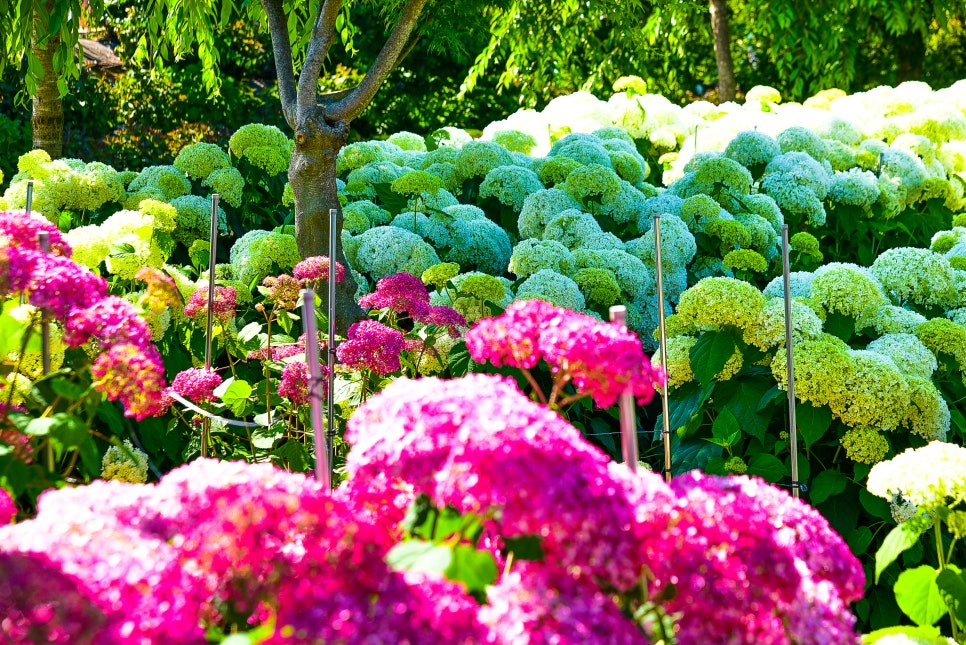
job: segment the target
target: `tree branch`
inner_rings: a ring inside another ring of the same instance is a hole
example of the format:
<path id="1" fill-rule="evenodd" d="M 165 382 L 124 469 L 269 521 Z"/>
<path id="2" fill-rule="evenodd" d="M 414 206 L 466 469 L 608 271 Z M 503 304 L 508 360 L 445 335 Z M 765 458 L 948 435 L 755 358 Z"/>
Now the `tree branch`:
<path id="1" fill-rule="evenodd" d="M 281 0 L 262 0 L 262 4 L 268 18 L 270 32 L 283 113 L 289 126 L 295 129 L 296 87 L 295 83 L 291 45 L 285 16 Z"/>
<path id="2" fill-rule="evenodd" d="M 305 61 L 299 77 L 297 101 L 297 109 L 299 114 L 303 114 L 310 110 L 314 110 L 316 106 L 317 86 L 325 57 L 336 35 L 335 30 L 335 23 L 342 6 L 342 0 L 325 0 L 320 10 L 312 30 Z"/>
<path id="3" fill-rule="evenodd" d="M 382 49 L 361 83 L 349 96 L 333 104 L 326 112 L 327 121 L 350 121 L 357 117 L 369 104 L 388 75 L 397 64 L 422 11 L 428 0 L 409 0 L 406 5 Z"/>

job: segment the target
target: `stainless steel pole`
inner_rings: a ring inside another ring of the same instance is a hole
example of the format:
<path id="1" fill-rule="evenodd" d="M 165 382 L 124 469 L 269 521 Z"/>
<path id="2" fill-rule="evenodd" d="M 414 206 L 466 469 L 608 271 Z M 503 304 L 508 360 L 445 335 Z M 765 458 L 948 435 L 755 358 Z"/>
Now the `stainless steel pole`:
<path id="1" fill-rule="evenodd" d="M 302 307 L 303 325 L 306 337 L 306 361 L 309 373 L 309 389 L 310 421 L 312 428 L 316 462 L 315 476 L 327 491 L 331 489 L 331 470 L 323 425 L 321 388 L 322 382 L 315 308 L 315 291 L 311 288 L 306 288 L 301 291 L 303 303 Z"/>
<path id="2" fill-rule="evenodd" d="M 792 496 L 796 498 L 800 496 L 801 484 L 799 480 L 797 438 L 796 406 L 793 349 L 794 344 L 791 302 L 788 224 L 781 227 L 785 324 L 786 354 L 788 386 L 787 392 L 789 424 L 789 436 L 791 459 Z"/>
<path id="3" fill-rule="evenodd" d="M 619 396 L 620 430 L 623 461 L 631 472 L 635 473 L 638 468 L 639 452 L 636 429 L 636 414 L 633 394 L 629 387 Z M 615 324 L 626 327 L 626 307 L 622 305 L 616 305 L 609 308 L 610 320 Z"/>
<path id="4" fill-rule="evenodd" d="M 660 218 L 660 214 L 655 214 L 653 218 L 653 225 L 655 245 L 655 278 L 658 301 L 658 314 L 659 348 L 661 363 L 664 374 L 661 385 L 662 413 L 662 436 L 664 451 L 664 479 L 669 482 L 671 478 L 671 439 L 669 415 L 668 371 L 666 336 L 662 257 Z"/>

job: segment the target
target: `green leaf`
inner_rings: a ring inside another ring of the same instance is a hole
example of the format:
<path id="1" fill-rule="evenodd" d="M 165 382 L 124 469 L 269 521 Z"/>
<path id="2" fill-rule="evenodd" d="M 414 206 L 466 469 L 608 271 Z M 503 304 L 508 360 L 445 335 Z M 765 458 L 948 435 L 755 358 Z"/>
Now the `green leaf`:
<path id="1" fill-rule="evenodd" d="M 59 376 L 50 379 L 49 383 L 52 391 L 56 394 L 70 401 L 75 401 L 82 398 L 91 391 L 92 386 L 79 384 L 72 381 L 67 378 Z"/>
<path id="2" fill-rule="evenodd" d="M 690 351 L 690 360 L 693 372 L 698 381 L 706 386 L 711 383 L 714 378 L 723 368 L 728 361 L 734 354 L 737 347 L 736 339 L 732 333 L 725 331 L 713 331 L 702 334 Z"/>
<path id="3" fill-rule="evenodd" d="M 809 501 L 813 504 L 820 504 L 830 497 L 838 494 L 844 491 L 846 487 L 847 479 L 842 473 L 836 470 L 826 470 L 821 472 L 810 482 L 809 493 Z"/>
<path id="4" fill-rule="evenodd" d="M 283 443 L 273 451 L 273 454 L 287 460 L 290 470 L 294 472 L 305 472 L 309 470 L 310 465 L 309 458 L 304 445 L 297 441 L 293 440 L 288 440 Z"/>
<path id="5" fill-rule="evenodd" d="M 536 561 L 541 561 L 545 558 L 545 553 L 542 547 L 542 538 L 537 535 L 523 535 L 509 538 L 504 537 L 503 540 L 505 546 L 505 550 L 513 554 L 515 559 L 519 560 Z"/>
<path id="6" fill-rule="evenodd" d="M 714 420 L 712 427 L 712 433 L 713 437 L 725 442 L 729 447 L 733 442 L 735 437 L 740 434 L 740 428 L 737 420 L 734 414 L 728 409 L 722 409 Z"/>
<path id="7" fill-rule="evenodd" d="M 949 567 L 938 574 L 936 581 L 941 596 L 946 606 L 953 614 L 960 625 L 966 625 L 966 579 L 960 569 L 950 564 Z"/>
<path id="8" fill-rule="evenodd" d="M 789 474 L 787 469 L 783 463 L 776 457 L 772 455 L 764 453 L 760 453 L 751 456 L 748 462 L 748 469 L 747 471 L 749 475 L 756 475 L 772 483 L 778 483 Z"/>
<path id="9" fill-rule="evenodd" d="M 386 555 L 386 562 L 394 571 L 416 571 L 430 573 L 444 573 L 451 564 L 453 557 L 453 552 L 449 546 L 443 545 L 437 545 L 432 542 L 420 540 L 407 540 L 394 546 Z"/>
<path id="10" fill-rule="evenodd" d="M 383 182 L 374 184 L 373 183 L 372 187 L 377 196 L 382 207 L 394 216 L 408 209 L 408 198 L 393 191 L 390 183 Z"/>
<path id="11" fill-rule="evenodd" d="M 246 406 L 253 391 L 252 387 L 247 381 L 228 379 L 228 381 L 222 383 L 215 391 L 216 396 L 237 415 L 243 415 L 245 411 Z M 229 380 L 228 387 L 223 387 Z"/>
<path id="12" fill-rule="evenodd" d="M 847 342 L 851 339 L 855 331 L 855 320 L 851 317 L 840 313 L 830 312 L 827 316 L 824 327 L 825 331 Z"/>
<path id="13" fill-rule="evenodd" d="M 872 645 L 881 639 L 887 636 L 898 635 L 904 635 L 920 643 L 931 645 L 948 645 L 949 641 L 942 636 L 938 627 L 914 627 L 905 625 L 879 629 L 862 636 L 862 641 L 863 645 Z"/>
<path id="14" fill-rule="evenodd" d="M 771 378 L 754 378 L 733 379 L 725 383 L 718 384 L 716 400 L 724 397 L 723 409 L 729 410 L 735 417 L 742 431 L 755 438 L 760 442 L 764 442 L 768 426 L 774 414 L 774 410 L 763 411 L 760 404 L 762 400 L 772 389 Z M 732 387 L 723 392 L 725 385 Z"/>
<path id="15" fill-rule="evenodd" d="M 485 601 L 485 591 L 487 586 L 493 584 L 496 580 L 498 571 L 494 556 L 489 551 L 481 551 L 470 545 L 464 544 L 457 544 L 452 550 L 452 557 L 449 565 L 445 570 L 445 577 L 449 580 L 462 583 L 466 588 L 467 592 L 480 602 Z"/>
<path id="16" fill-rule="evenodd" d="M 690 440 L 680 441 L 676 436 L 672 436 L 672 460 L 671 467 L 673 474 L 677 475 L 696 469 L 704 469 L 711 459 L 721 456 L 723 450 L 720 446 L 701 440 Z"/>
<path id="17" fill-rule="evenodd" d="M 136 250 L 134 246 L 129 243 L 123 242 L 121 243 L 115 243 L 110 246 L 109 256 L 114 257 L 124 257 L 136 255 Z"/>
<path id="18" fill-rule="evenodd" d="M 863 556 L 871 543 L 873 535 L 870 529 L 865 526 L 860 526 L 849 533 L 846 537 L 846 541 L 852 552 L 856 557 Z"/>
<path id="19" fill-rule="evenodd" d="M 63 413 L 58 413 L 53 416 L 54 424 L 50 427 L 49 434 L 51 440 L 57 443 L 62 449 L 67 450 L 74 449 L 79 447 L 90 438 L 90 434 L 88 426 L 80 417 Z"/>
<path id="20" fill-rule="evenodd" d="M 688 422 L 707 400 L 715 387 L 715 382 L 703 388 L 696 383 L 690 383 L 676 389 L 670 393 L 668 404 L 669 410 L 669 426 L 672 433 L 685 426 Z M 663 415 L 659 415 L 657 425 L 659 427 L 663 427 Z"/>
<path id="21" fill-rule="evenodd" d="M 796 400 L 796 426 L 804 441 L 807 448 L 811 448 L 827 431 L 831 425 L 832 419 L 831 410 L 826 406 L 817 407 Z"/>
<path id="22" fill-rule="evenodd" d="M 51 417 L 45 417 L 32 419 L 23 430 L 23 433 L 34 436 L 45 436 L 49 434 L 52 428 L 58 423 L 57 420 Z"/>
<path id="23" fill-rule="evenodd" d="M 915 623 L 920 626 L 929 626 L 935 624 L 947 611 L 946 605 L 941 595 L 936 580 L 939 572 L 927 564 L 902 572 L 894 586 L 894 590 L 897 603 L 902 611 Z"/>
<path id="24" fill-rule="evenodd" d="M 241 329 L 238 333 L 238 341 L 243 344 L 249 343 L 251 341 L 257 339 L 258 335 L 262 329 L 262 324 L 257 322 L 251 322 Z"/>
<path id="25" fill-rule="evenodd" d="M 907 521 L 893 528 L 886 537 L 876 554 L 875 581 L 877 583 L 882 572 L 904 551 L 908 549 L 918 541 L 924 529 L 916 522 Z"/>

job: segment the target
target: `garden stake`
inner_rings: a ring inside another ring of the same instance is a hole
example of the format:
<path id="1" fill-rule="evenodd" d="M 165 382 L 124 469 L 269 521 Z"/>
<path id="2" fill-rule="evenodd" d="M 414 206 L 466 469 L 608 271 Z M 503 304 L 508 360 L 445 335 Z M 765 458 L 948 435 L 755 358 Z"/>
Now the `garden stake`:
<path id="1" fill-rule="evenodd" d="M 628 387 L 619 397 L 620 428 L 622 451 L 624 462 L 632 473 L 637 473 L 639 454 L 636 430 L 636 418 L 633 394 Z M 626 307 L 622 305 L 616 305 L 609 308 L 610 318 L 613 323 L 626 327 Z"/>
<path id="2" fill-rule="evenodd" d="M 327 464 L 330 469 L 334 464 L 334 441 L 336 434 L 334 422 L 334 384 L 336 297 L 336 221 L 338 213 L 337 209 L 329 209 L 329 263 L 328 286 L 328 331 L 327 354 L 328 379 L 327 402 Z M 331 491 L 332 474 L 330 470 L 328 482 Z M 317 339 L 317 335 L 313 338 Z"/>
<path id="3" fill-rule="evenodd" d="M 29 216 L 32 208 L 33 180 L 29 180 L 27 183 L 27 189 L 25 207 L 25 215 Z M 25 295 L 21 292 L 20 299 L 20 303 L 21 305 L 25 304 L 26 300 Z"/>
<path id="4" fill-rule="evenodd" d="M 320 389 L 322 385 L 315 306 L 315 291 L 311 288 L 305 288 L 301 292 L 303 302 L 302 306 L 303 324 L 306 340 L 306 360 L 309 372 L 309 381 L 308 385 L 310 410 L 310 421 L 312 428 L 316 461 L 316 478 L 323 486 L 326 491 L 331 491 L 331 481 L 328 451 L 325 442 L 322 419 L 322 403 Z"/>
<path id="5" fill-rule="evenodd" d="M 793 342 L 790 282 L 789 257 L 788 224 L 781 226 L 782 244 L 783 282 L 785 317 L 785 330 L 788 389 L 789 438 L 791 451 L 792 496 L 799 499 L 801 484 L 798 477 L 798 458 L 796 412 L 794 386 Z"/>
<path id="6" fill-rule="evenodd" d="M 41 323 L 42 373 L 45 375 L 49 374 L 51 367 L 50 334 L 50 314 L 45 308 L 41 310 Z M 40 231 L 38 234 L 38 244 L 41 252 L 46 254 L 50 251 L 48 231 Z"/>
<path id="7" fill-rule="evenodd" d="M 666 481 L 670 482 L 671 476 L 671 455 L 668 388 L 666 333 L 665 322 L 665 312 L 661 247 L 660 215 L 655 213 L 653 223 L 655 246 L 655 272 L 656 288 L 658 299 L 659 345 L 660 356 L 663 375 L 663 381 L 661 385 L 662 413 L 663 426 L 662 431 L 665 464 L 663 473 Z"/>
<path id="8" fill-rule="evenodd" d="M 212 204 L 209 255 L 209 268 L 206 333 L 205 358 L 205 369 L 210 372 L 212 364 L 213 325 L 213 312 L 215 293 L 217 240 L 218 230 L 218 219 L 217 215 L 219 196 L 216 192 L 212 197 Z M 206 457 L 210 431 L 210 419 L 205 417 L 202 425 L 201 456 Z"/>

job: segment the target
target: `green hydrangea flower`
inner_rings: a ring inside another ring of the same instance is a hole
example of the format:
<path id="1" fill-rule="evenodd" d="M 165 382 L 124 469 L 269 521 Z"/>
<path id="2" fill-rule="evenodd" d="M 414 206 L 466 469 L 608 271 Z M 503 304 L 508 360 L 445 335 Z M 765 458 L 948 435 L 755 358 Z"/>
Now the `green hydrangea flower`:
<path id="1" fill-rule="evenodd" d="M 109 447 L 102 460 L 101 479 L 137 484 L 147 483 L 148 469 L 148 455 L 144 452 L 133 446 L 129 440 L 124 440 L 123 449 L 117 446 Z"/>
<path id="2" fill-rule="evenodd" d="M 346 179 L 345 194 L 353 198 L 362 199 L 376 199 L 376 193 L 372 186 L 383 183 L 391 184 L 408 170 L 389 161 L 377 161 L 365 165 L 350 172 Z"/>
<path id="3" fill-rule="evenodd" d="M 449 262 L 434 265 L 425 270 L 421 275 L 421 279 L 424 284 L 435 287 L 438 290 L 442 290 L 448 281 L 456 277 L 460 271 L 460 264 Z"/>
<path id="4" fill-rule="evenodd" d="M 383 147 L 374 141 L 363 141 L 349 144 L 343 147 L 339 152 L 337 159 L 337 173 L 341 175 L 374 162 L 383 161 L 387 160 L 388 156 Z"/>
<path id="5" fill-rule="evenodd" d="M 244 157 L 250 149 L 264 147 L 281 151 L 279 154 L 287 159 L 290 155 L 294 144 L 278 127 L 255 123 L 245 125 L 239 128 L 229 139 L 229 149 L 236 158 Z"/>
<path id="6" fill-rule="evenodd" d="M 543 234 L 543 240 L 548 241 L 558 241 L 572 251 L 583 245 L 583 241 L 593 235 L 602 233 L 600 226 L 592 215 L 577 209 L 570 209 L 558 214 L 548 222 Z"/>
<path id="7" fill-rule="evenodd" d="M 809 129 L 801 126 L 793 126 L 778 134 L 777 141 L 783 153 L 800 152 L 807 154 L 815 160 L 820 162 L 828 159 L 829 154 L 826 142 Z"/>
<path id="8" fill-rule="evenodd" d="M 423 152 L 427 151 L 426 143 L 423 137 L 415 133 L 404 131 L 400 131 L 389 136 L 387 141 L 395 145 L 404 150 L 410 151 Z"/>
<path id="9" fill-rule="evenodd" d="M 724 155 L 751 170 L 753 175 L 760 175 L 764 168 L 773 158 L 781 153 L 781 149 L 777 141 L 767 134 L 754 130 L 739 132 L 728 144 L 724 151 Z M 754 169 L 758 170 L 757 174 Z"/>
<path id="10" fill-rule="evenodd" d="M 768 261 L 758 252 L 748 249 L 736 249 L 726 254 L 722 261 L 723 265 L 728 268 L 735 270 L 762 274 L 768 269 Z"/>
<path id="11" fill-rule="evenodd" d="M 143 189 L 156 189 L 161 191 L 164 200 L 170 200 L 190 193 L 191 189 L 190 183 L 183 173 L 174 166 L 165 166 L 150 166 L 143 169 L 139 174 L 128 186 L 128 194 L 137 193 Z"/>
<path id="12" fill-rule="evenodd" d="M 793 351 L 795 370 L 795 385 L 796 397 L 817 407 L 828 405 L 842 398 L 845 382 L 851 375 L 854 369 L 848 346 L 845 342 L 829 334 L 823 333 L 817 337 L 795 344 Z M 787 391 L 787 366 L 785 352 L 777 352 L 771 363 L 772 372 L 780 388 Z"/>
<path id="13" fill-rule="evenodd" d="M 194 195 L 187 195 L 171 200 L 170 204 L 177 210 L 177 225 L 172 235 L 175 240 L 187 247 L 196 239 L 208 239 L 210 235 L 212 211 L 213 204 L 211 199 Z M 219 234 L 223 235 L 228 233 L 227 220 L 224 212 L 219 205 L 217 214 Z"/>
<path id="14" fill-rule="evenodd" d="M 448 162 L 437 162 L 425 167 L 425 171 L 438 177 L 443 181 L 444 188 L 451 192 L 458 192 L 463 182 L 463 178 L 460 174 L 455 164 Z"/>
<path id="15" fill-rule="evenodd" d="M 167 257 L 153 237 L 146 240 L 136 234 L 130 233 L 115 237 L 111 237 L 111 248 L 105 260 L 107 271 L 111 274 L 126 280 L 133 280 L 140 269 L 146 266 L 158 268 L 163 266 Z"/>
<path id="16" fill-rule="evenodd" d="M 231 168 L 231 164 L 229 156 L 220 146 L 209 143 L 194 143 L 182 148 L 175 159 L 173 165 L 189 177 L 196 180 L 202 180 L 208 177 L 214 170 Z"/>
<path id="17" fill-rule="evenodd" d="M 541 240 L 532 238 L 523 240 L 514 247 L 509 264 L 509 271 L 521 278 L 526 278 L 543 269 L 549 269 L 565 275 L 571 275 L 575 270 L 575 258 L 573 254 L 565 245 L 555 240 Z"/>
<path id="18" fill-rule="evenodd" d="M 47 163 L 51 162 L 51 157 L 44 149 L 34 149 L 20 156 L 17 165 L 19 172 L 34 178 L 38 177 L 42 166 Z"/>
<path id="19" fill-rule="evenodd" d="M 803 232 L 798 232 L 791 236 L 789 242 L 789 246 L 794 250 L 804 256 L 810 257 L 814 262 L 821 262 L 824 257 L 819 248 L 819 242 L 811 233 Z"/>
<path id="20" fill-rule="evenodd" d="M 484 177 L 492 170 L 500 166 L 513 166 L 513 159 L 509 151 L 498 143 L 487 141 L 471 141 L 462 146 L 456 159 L 455 164 L 461 176 L 465 178 Z"/>
<path id="21" fill-rule="evenodd" d="M 617 196 L 621 189 L 620 177 L 610 168 L 597 164 L 592 164 L 575 169 L 570 173 L 564 184 L 564 190 L 580 203 L 584 203 L 589 199 L 601 200 L 608 196 L 613 198 Z"/>
<path id="22" fill-rule="evenodd" d="M 159 231 L 170 233 L 177 227 L 177 210 L 174 206 L 162 201 L 151 199 L 147 199 L 141 201 L 136 210 L 152 218 L 154 228 Z"/>
<path id="23" fill-rule="evenodd" d="M 956 295 L 953 268 L 944 256 L 927 249 L 903 247 L 886 250 L 873 262 L 870 271 L 880 282 L 894 303 L 900 305 L 906 302 L 912 302 L 917 304 L 946 307 L 951 304 Z"/>
<path id="24" fill-rule="evenodd" d="M 618 302 L 621 290 L 613 271 L 603 268 L 583 268 L 576 272 L 574 279 L 585 296 L 586 301 L 603 307 L 608 307 Z"/>
<path id="25" fill-rule="evenodd" d="M 537 145 L 536 139 L 530 134 L 516 130 L 500 130 L 492 133 L 492 140 L 501 145 L 511 152 L 517 152 L 525 154 L 529 154 Z"/>
<path id="26" fill-rule="evenodd" d="M 527 278 L 520 286 L 515 297 L 522 300 L 531 299 L 545 300 L 557 306 L 576 311 L 581 311 L 585 309 L 586 301 L 577 283 L 568 277 L 549 269 L 541 269 Z"/>
<path id="27" fill-rule="evenodd" d="M 953 356 L 961 368 L 966 368 L 966 326 L 944 318 L 933 318 L 918 325 L 915 329 L 914 333 L 924 345 L 932 351 L 937 357 L 943 354 Z"/>
<path id="28" fill-rule="evenodd" d="M 76 263 L 86 267 L 99 274 L 98 268 L 105 259 L 110 249 L 111 243 L 101 227 L 96 225 L 88 225 L 73 229 L 64 235 L 64 239 L 71 247 L 73 251 L 71 258 Z"/>
<path id="29" fill-rule="evenodd" d="M 391 189 L 398 194 L 410 196 L 415 195 L 420 195 L 425 192 L 433 194 L 440 190 L 444 189 L 444 181 L 439 177 L 426 171 L 414 170 L 410 170 L 402 174 L 392 182 Z"/>
<path id="30" fill-rule="evenodd" d="M 551 188 L 534 192 L 524 200 L 518 219 L 518 229 L 522 238 L 542 238 L 547 223 L 557 215 L 570 209 L 582 209 L 581 205 L 565 191 L 557 188 Z"/>
<path id="31" fill-rule="evenodd" d="M 548 186 L 564 183 L 569 175 L 576 169 L 582 166 L 580 162 L 568 157 L 558 156 L 560 157 L 548 157 L 542 165 L 538 173 L 538 177 L 541 182 Z"/>
<path id="32" fill-rule="evenodd" d="M 743 338 L 745 342 L 762 350 L 767 351 L 785 345 L 785 317 L 784 298 L 770 297 L 759 311 L 754 324 L 750 325 L 743 330 Z M 793 298 L 791 305 L 792 331 L 794 344 L 818 338 L 822 333 L 823 323 L 810 306 L 801 300 Z"/>
<path id="33" fill-rule="evenodd" d="M 742 223 L 734 219 L 730 219 L 722 217 L 718 217 L 707 222 L 704 227 L 704 232 L 711 237 L 718 239 L 722 250 L 739 249 L 750 246 L 751 242 L 751 233 Z"/>
<path id="34" fill-rule="evenodd" d="M 937 358 L 913 333 L 887 333 L 869 343 L 866 349 L 887 356 L 893 361 L 904 375 L 928 379 L 938 367 Z"/>
<path id="35" fill-rule="evenodd" d="M 600 268 L 607 269 L 613 272 L 621 289 L 623 299 L 633 301 L 652 301 L 656 296 L 653 272 L 638 258 L 622 250 L 616 249 L 605 249 L 601 250 L 580 248 L 573 252 L 577 268 Z"/>
<path id="36" fill-rule="evenodd" d="M 857 265 L 841 263 L 829 263 L 816 270 L 811 285 L 811 295 L 826 311 L 839 313 L 849 316 L 858 317 L 868 310 L 878 308 L 889 303 L 881 284 L 868 270 Z"/>
<path id="37" fill-rule="evenodd" d="M 712 193 L 717 192 L 719 186 L 726 187 L 731 193 L 744 194 L 750 193 L 753 178 L 749 170 L 736 161 L 725 156 L 720 155 L 705 159 L 696 170 L 694 174 L 694 180 L 700 188 L 701 192 Z"/>
<path id="38" fill-rule="evenodd" d="M 583 166 L 590 165 L 600 165 L 608 168 L 612 166 L 609 153 L 599 138 L 592 135 L 580 133 L 570 133 L 555 142 L 547 157 L 565 157 L 573 159 Z"/>
<path id="39" fill-rule="evenodd" d="M 280 148 L 264 145 L 259 146 L 252 146 L 245 148 L 244 157 L 254 166 L 262 170 L 270 176 L 280 175 L 288 170 L 291 152 L 289 148 Z"/>
<path id="40" fill-rule="evenodd" d="M 213 170 L 203 181 L 202 185 L 206 187 L 210 187 L 212 191 L 219 194 L 221 200 L 236 208 L 241 207 L 243 192 L 245 184 L 244 178 L 236 168 L 231 167 L 227 168 L 221 168 Z"/>
<path id="41" fill-rule="evenodd" d="M 883 460 L 888 453 L 890 448 L 887 439 L 874 428 L 867 426 L 862 426 L 854 428 L 850 428 L 840 439 L 840 444 L 845 449 L 847 458 L 858 463 L 873 465 Z"/>
<path id="42" fill-rule="evenodd" d="M 494 197 L 502 204 L 511 208 L 516 212 L 520 212 L 527 197 L 532 194 L 544 189 L 537 174 L 531 170 L 515 166 L 502 166 L 493 169 L 486 175 L 479 189 L 480 198 Z"/>
<path id="43" fill-rule="evenodd" d="M 745 329 L 757 322 L 759 313 L 765 304 L 765 298 L 758 289 L 744 281 L 726 277 L 709 277 L 701 280 L 695 285 L 682 293 L 676 314 L 683 322 L 692 324 L 700 330 L 717 329 L 730 326 Z"/>
<path id="44" fill-rule="evenodd" d="M 931 238 L 930 249 L 935 252 L 944 254 L 948 252 L 960 242 L 960 235 L 954 231 L 939 231 Z"/>
<path id="45" fill-rule="evenodd" d="M 693 381 L 694 377 L 690 361 L 690 351 L 697 342 L 697 338 L 689 335 L 675 335 L 669 337 L 666 342 L 667 360 L 668 365 L 666 371 L 669 391 Z M 652 358 L 654 365 L 661 366 L 660 354 L 656 353 Z"/>
<path id="46" fill-rule="evenodd" d="M 723 468 L 725 472 L 735 475 L 740 475 L 747 472 L 747 465 L 741 457 L 737 456 L 733 456 L 724 462 Z"/>

